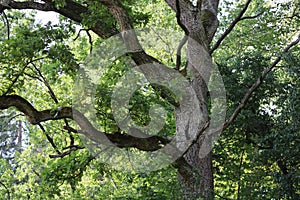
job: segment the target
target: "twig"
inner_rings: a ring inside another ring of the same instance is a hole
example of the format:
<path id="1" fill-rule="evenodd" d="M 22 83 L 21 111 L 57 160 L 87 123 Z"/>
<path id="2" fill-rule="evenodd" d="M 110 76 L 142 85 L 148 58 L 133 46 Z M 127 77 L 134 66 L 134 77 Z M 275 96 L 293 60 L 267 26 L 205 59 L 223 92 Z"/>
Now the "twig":
<path id="1" fill-rule="evenodd" d="M 58 149 L 53 140 L 50 136 L 50 135 L 46 133 L 46 131 L 43 126 L 39 123 L 38 124 L 38 125 L 45 134 L 47 138 L 47 139 L 51 145 L 55 150 L 58 154 L 62 154 L 61 153 Z"/>
<path id="2" fill-rule="evenodd" d="M 74 41 L 75 41 L 79 38 L 81 31 L 85 31 L 89 39 L 90 49 L 90 55 L 92 53 L 93 47 L 93 43 L 91 35 L 89 32 L 90 29 L 80 29 L 76 36 L 73 40 Z"/>
<path id="3" fill-rule="evenodd" d="M 9 21 L 5 12 L 5 11 L 1 12 L 0 13 L 2 15 L 3 19 L 4 22 L 5 20 L 4 24 L 5 22 L 7 29 L 7 38 L 9 41 L 10 37 L 10 26 Z"/>
<path id="4" fill-rule="evenodd" d="M 8 200 L 10 200 L 11 199 L 10 192 L 6 185 L 1 181 L 0 180 L 0 185 L 1 185 L 5 188 L 7 192 Z"/>
<path id="5" fill-rule="evenodd" d="M 247 19 L 254 19 L 258 17 L 264 13 L 265 12 L 261 12 L 253 16 L 246 16 L 241 18 L 240 21 Z"/>
<path id="6" fill-rule="evenodd" d="M 173 52 L 172 53 L 172 48 L 170 46 L 169 42 L 168 42 L 163 38 L 162 38 L 161 34 L 156 31 L 153 27 L 150 27 L 150 28 L 162 42 L 167 46 L 168 50 L 168 51 L 171 55 Z"/>
<path id="7" fill-rule="evenodd" d="M 213 46 L 210 50 L 210 54 L 211 54 L 219 47 L 222 42 L 226 37 L 233 29 L 238 22 L 241 21 L 242 16 L 243 16 L 252 0 L 247 0 L 243 8 L 239 13 L 238 15 L 235 19 L 225 31 L 218 40 Z"/>
<path id="8" fill-rule="evenodd" d="M 17 74 L 15 78 L 9 86 L 7 90 L 2 95 L 4 96 L 8 94 L 12 88 L 19 78 L 24 72 L 27 67 L 31 64 L 33 64 L 33 63 L 42 59 L 44 59 L 44 57 L 42 57 L 40 58 L 34 59 L 26 63 L 22 70 Z"/>
<path id="9" fill-rule="evenodd" d="M 50 85 L 46 79 L 43 75 L 42 73 L 34 63 L 31 63 L 32 65 L 38 73 L 42 80 L 42 81 L 48 89 L 49 92 L 51 97 L 54 101 L 57 105 L 58 104 L 58 100 L 55 94 Z"/>
<path id="10" fill-rule="evenodd" d="M 49 155 L 50 158 L 62 158 L 70 154 L 74 151 L 81 149 L 82 149 L 86 148 L 81 146 L 75 145 L 69 147 L 68 146 L 69 150 L 62 153 L 60 153 L 56 155 Z"/>
<path id="11" fill-rule="evenodd" d="M 80 29 L 77 34 L 75 38 L 72 40 L 75 41 L 79 38 L 81 31 L 84 31 L 86 29 Z"/>
<path id="12" fill-rule="evenodd" d="M 89 38 L 90 50 L 90 55 L 92 53 L 93 47 L 93 43 L 91 35 L 89 32 L 89 30 L 86 30 L 86 32 Z"/>

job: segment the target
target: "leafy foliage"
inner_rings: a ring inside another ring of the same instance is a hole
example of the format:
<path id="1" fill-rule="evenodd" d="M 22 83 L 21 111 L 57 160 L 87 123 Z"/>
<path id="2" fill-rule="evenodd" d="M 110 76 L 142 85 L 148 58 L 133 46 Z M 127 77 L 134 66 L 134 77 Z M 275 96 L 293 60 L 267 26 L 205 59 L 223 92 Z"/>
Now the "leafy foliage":
<path id="1" fill-rule="evenodd" d="M 29 125 L 24 116 L 15 116 L 12 108 L 0 114 L 0 197 L 6 199 L 91 199 L 178 199 L 182 197 L 176 169 L 168 167 L 155 172 L 142 174 L 116 171 L 95 159 L 86 149 L 74 151 L 67 155 L 56 158 L 49 157 L 66 151 L 75 146 L 82 146 L 80 136 L 63 127 L 77 127 L 73 122 L 63 120 L 46 122 L 38 126 Z M 299 199 L 300 193 L 299 155 L 300 143 L 300 104 L 299 99 L 300 93 L 299 46 L 284 56 L 277 68 L 269 74 L 263 84 L 253 95 L 234 123 L 223 132 L 214 149 L 213 154 L 216 199 Z M 72 106 L 71 93 L 79 65 L 89 54 L 90 49 L 104 41 L 93 34 L 89 36 L 77 33 L 81 27 L 63 17 L 57 24 L 50 23 L 40 24 L 35 21 L 35 12 L 8 11 L 7 16 L 10 23 L 10 33 L 8 38 L 7 31 L 7 23 L 0 21 L 0 95 L 17 94 L 24 96 L 39 110 L 46 109 L 56 110 L 64 106 Z M 245 94 L 261 73 L 280 53 L 284 45 L 290 41 L 299 28 L 299 7 L 296 1 L 279 2 L 267 1 L 253 1 L 245 14 L 248 18 L 242 19 L 212 56 L 220 69 L 226 87 L 228 104 L 229 117 Z M 129 56 L 123 56 L 102 69 L 102 76 L 98 85 L 96 98 L 97 122 L 106 133 L 114 133 L 120 131 L 112 114 L 111 107 L 111 96 L 114 88 L 120 78 L 129 70 Z M 161 0 L 144 1 L 130 0 L 121 1 L 129 12 L 135 26 L 149 30 L 149 34 L 157 34 L 155 26 L 175 32 L 181 30 L 176 23 L 175 13 Z M 135 123 L 142 126 L 150 123 L 149 108 L 154 104 L 162 105 L 168 112 L 165 127 L 157 134 L 171 139 L 175 131 L 175 118 L 172 105 L 160 97 L 159 91 L 154 90 L 150 84 L 136 90 L 130 101 L 130 113 Z M 118 27 L 115 20 L 105 7 L 94 1 L 81 1 L 75 1 L 89 6 L 89 14 L 81 16 L 83 20 L 81 25 L 88 31 L 100 19 L 105 19 L 103 28 Z M 168 45 L 167 36 L 160 34 L 162 40 L 166 42 L 157 42 L 155 38 L 150 42 L 156 45 L 146 47 L 146 51 L 151 55 L 158 58 L 168 66 L 175 67 L 175 50 L 178 44 Z M 242 1 L 224 1 L 221 5 L 219 17 L 220 27 L 214 41 L 221 36 L 243 6 Z M 21 146 L 17 144 L 19 125 L 22 126 L 23 139 Z M 55 0 L 56 8 L 63 8 L 67 1 L 63 0 Z M 144 35 L 139 35 L 142 41 Z"/>

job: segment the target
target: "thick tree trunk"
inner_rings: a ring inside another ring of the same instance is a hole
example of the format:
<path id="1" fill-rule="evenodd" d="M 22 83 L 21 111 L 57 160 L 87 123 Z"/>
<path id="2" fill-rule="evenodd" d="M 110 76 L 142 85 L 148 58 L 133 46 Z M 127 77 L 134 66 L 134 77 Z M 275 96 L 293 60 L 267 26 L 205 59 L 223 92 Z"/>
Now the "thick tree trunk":
<path id="1" fill-rule="evenodd" d="M 217 14 L 219 0 L 205 0 L 192 4 L 191 1 L 183 0 L 165 0 L 177 14 L 177 20 L 179 24 L 189 37 L 188 42 L 188 59 L 187 70 L 192 76 L 190 82 L 195 92 L 200 103 L 201 114 L 205 121 L 209 121 L 207 104 L 208 96 L 208 90 L 207 85 L 210 77 L 210 73 L 213 65 L 211 56 L 209 52 L 209 47 L 218 25 Z M 179 178 L 182 184 L 182 191 L 184 194 L 184 199 L 196 199 L 200 198 L 207 199 L 214 199 L 213 182 L 212 155 L 211 154 L 211 142 L 204 132 L 192 146 L 188 150 L 184 156 L 184 159 L 193 167 L 194 175 L 193 177 L 179 171 Z M 182 129 L 182 123 L 177 121 L 177 129 Z M 187 126 L 185 130 L 189 130 Z"/>
<path id="2" fill-rule="evenodd" d="M 199 144 L 194 144 L 188 152 L 185 158 L 189 163 L 191 165 L 192 165 L 195 171 L 194 173 L 194 177 L 186 176 L 184 175 L 186 174 L 180 174 L 179 172 L 179 180 L 181 181 L 182 187 L 182 191 L 184 195 L 184 199 L 196 199 L 200 197 L 204 199 L 213 199 L 214 194 L 213 187 L 213 183 L 212 162 L 211 153 L 210 153 L 203 158 L 200 158 L 198 154 L 199 154 Z"/>
<path id="3" fill-rule="evenodd" d="M 200 197 L 204 199 L 213 199 L 214 194 L 213 189 L 213 178 L 211 149 L 211 142 L 207 136 L 205 131 L 198 139 L 195 144 L 190 147 L 184 156 L 184 159 L 193 167 L 194 173 L 193 177 L 189 176 L 185 176 L 185 174 L 179 174 L 180 179 L 183 187 L 183 192 L 186 199 L 196 199 Z M 208 53 L 207 49 L 198 43 L 196 45 L 196 49 L 194 45 L 193 47 L 194 40 L 188 45 L 189 57 L 188 71 L 192 71 L 194 75 L 191 79 L 191 83 L 193 88 L 196 93 L 200 103 L 201 110 L 201 114 L 205 121 L 208 121 L 208 110 L 207 105 L 208 93 L 207 84 L 209 79 L 211 66 L 212 66 L 211 58 Z M 177 125 L 183 124 L 179 122 Z"/>

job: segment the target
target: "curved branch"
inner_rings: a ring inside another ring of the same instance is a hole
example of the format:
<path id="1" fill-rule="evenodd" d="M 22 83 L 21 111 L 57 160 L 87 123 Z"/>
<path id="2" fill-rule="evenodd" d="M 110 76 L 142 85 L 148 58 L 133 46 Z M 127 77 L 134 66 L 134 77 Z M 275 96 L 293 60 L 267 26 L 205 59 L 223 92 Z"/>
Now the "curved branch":
<path id="1" fill-rule="evenodd" d="M 75 145 L 67 147 L 69 148 L 69 150 L 62 153 L 59 153 L 55 155 L 49 155 L 50 158 L 62 158 L 70 154 L 74 151 L 81 149 L 82 149 L 86 148 L 81 146 Z"/>
<path id="2" fill-rule="evenodd" d="M 6 25 L 7 29 L 7 38 L 9 41 L 10 37 L 10 26 L 8 18 L 4 11 L 5 10 L 1 11 L 0 12 L 1 16 L 3 17 L 3 21 Z"/>
<path id="3" fill-rule="evenodd" d="M 133 147 L 145 151 L 155 151 L 161 148 L 170 142 L 168 139 L 158 136 L 152 136 L 148 138 L 139 138 L 117 132 L 112 134 L 103 133 L 94 128 L 92 124 L 88 120 L 85 116 L 78 111 L 69 107 L 65 107 L 55 111 L 51 110 L 47 110 L 39 111 L 34 108 L 27 100 L 17 95 L 11 95 L 7 96 L 0 96 L 0 110 L 8 109 L 10 107 L 15 107 L 26 115 L 30 123 L 35 124 L 51 120 L 56 120 L 69 118 L 74 120 L 78 124 L 81 129 L 80 131 L 73 129 L 70 131 L 83 134 L 91 140 L 95 142 L 100 144 L 106 142 L 106 144 L 112 143 L 120 148 L 128 148 Z M 172 165 L 184 174 L 188 174 L 192 177 L 195 173 L 191 166 L 187 162 L 182 156 L 175 161 Z M 83 149 L 80 146 L 72 145 L 68 151 L 55 155 L 50 155 L 51 158 L 63 157 L 78 149 Z"/>
<path id="4" fill-rule="evenodd" d="M 230 25 L 221 36 L 213 46 L 210 51 L 210 54 L 212 54 L 220 45 L 227 36 L 233 29 L 238 22 L 242 20 L 241 19 L 244 14 L 247 10 L 248 7 L 252 0 L 247 0 L 242 10 L 240 11 L 238 15 Z"/>
<path id="5" fill-rule="evenodd" d="M 181 21 L 181 10 L 179 0 L 176 0 L 176 4 L 175 2 L 176 8 L 176 15 L 177 23 L 182 29 L 185 33 L 185 35 L 187 35 L 188 37 L 189 33 L 189 32 L 187 28 Z"/>
<path id="6" fill-rule="evenodd" d="M 246 16 L 241 18 L 240 21 L 248 19 L 254 19 L 258 17 L 264 13 L 265 12 L 261 12 L 253 16 Z"/>
<path id="7" fill-rule="evenodd" d="M 188 39 L 189 38 L 185 35 L 182 40 L 181 40 L 177 49 L 176 58 L 176 65 L 175 69 L 179 71 L 180 70 L 181 60 L 181 52 L 183 47 L 186 43 Z"/>
<path id="8" fill-rule="evenodd" d="M 1 185 L 6 189 L 7 193 L 8 200 L 10 200 L 11 199 L 10 192 L 7 186 L 1 181 L 0 180 L 0 185 Z"/>
<path id="9" fill-rule="evenodd" d="M 137 138 L 130 135 L 123 134 L 119 132 L 113 134 L 103 133 L 94 128 L 92 124 L 88 120 L 85 116 L 78 111 L 70 107 L 66 107 L 56 110 L 49 110 L 51 109 L 40 111 L 36 110 L 27 100 L 17 95 L 10 95 L 6 96 L 0 96 L 0 110 L 7 109 L 14 106 L 15 107 L 26 115 L 30 123 L 35 125 L 46 121 L 53 120 L 68 119 L 66 118 L 73 119 L 80 126 L 81 130 L 80 132 L 93 141 L 98 143 L 102 143 L 106 142 L 106 144 L 114 143 L 117 146 L 121 148 L 130 147 L 134 147 L 141 150 L 146 151 L 154 151 L 159 149 L 165 144 L 169 143 L 169 140 L 162 137 L 157 136 L 153 136 L 148 138 Z"/>
<path id="10" fill-rule="evenodd" d="M 83 16 L 85 15 L 89 15 L 90 12 L 89 12 L 88 8 L 82 5 L 71 0 L 65 0 L 66 4 L 65 6 L 60 8 L 56 8 L 55 4 L 56 3 L 51 0 L 44 0 L 40 3 L 32 1 L 26 1 L 22 2 L 16 1 L 9 1 L 7 5 L 2 0 L 0 3 L 0 12 L 1 10 L 12 9 L 20 9 L 18 10 L 27 9 L 31 9 L 43 11 L 53 11 L 58 13 L 76 22 L 81 23 L 83 20 Z M 96 34 L 103 38 L 107 38 L 118 33 L 117 29 L 114 27 L 109 26 L 99 19 L 95 26 L 91 28 Z"/>

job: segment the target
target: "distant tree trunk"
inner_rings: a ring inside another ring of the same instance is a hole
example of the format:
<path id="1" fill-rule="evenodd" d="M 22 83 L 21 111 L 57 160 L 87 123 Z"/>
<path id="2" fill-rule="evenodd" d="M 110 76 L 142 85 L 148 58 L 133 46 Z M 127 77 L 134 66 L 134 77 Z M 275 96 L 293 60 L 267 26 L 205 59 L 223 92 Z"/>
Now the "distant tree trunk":
<path id="1" fill-rule="evenodd" d="M 22 142 L 22 122 L 20 119 L 18 122 L 18 130 L 17 128 L 18 138 L 17 143 L 18 147 L 18 151 L 21 152 Z"/>

